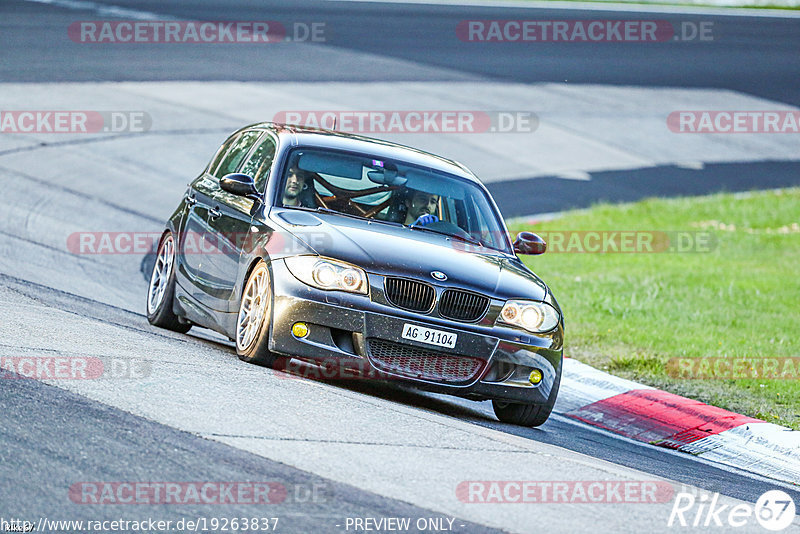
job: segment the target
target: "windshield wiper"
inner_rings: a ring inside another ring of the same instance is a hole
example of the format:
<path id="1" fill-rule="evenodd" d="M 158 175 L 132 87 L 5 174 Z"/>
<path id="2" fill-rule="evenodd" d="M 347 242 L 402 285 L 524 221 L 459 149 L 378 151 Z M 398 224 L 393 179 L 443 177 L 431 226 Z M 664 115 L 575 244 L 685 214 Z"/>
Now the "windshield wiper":
<path id="1" fill-rule="evenodd" d="M 452 234 L 425 227 L 426 226 L 415 226 L 413 225 L 408 227 L 415 230 L 423 230 L 429 232 L 434 233 L 448 237 L 454 238 L 465 242 L 483 247 L 486 247 L 482 242 L 474 238 L 470 237 L 466 237 L 456 234 Z"/>
<path id="2" fill-rule="evenodd" d="M 360 220 L 364 220 L 370 222 L 377 222 L 397 226 L 405 226 L 399 223 L 392 221 L 388 221 L 376 218 L 375 217 L 371 218 L 364 217 L 359 215 L 342 212 L 328 208 L 322 207 L 316 208 L 305 208 L 315 212 L 330 214 L 341 215 L 347 217 L 354 218 Z"/>
<path id="3" fill-rule="evenodd" d="M 344 212 L 342 212 L 332 209 L 324 207 L 318 207 L 314 210 L 317 212 L 331 214 L 340 215 L 352 218 L 364 219 L 364 217 Z"/>

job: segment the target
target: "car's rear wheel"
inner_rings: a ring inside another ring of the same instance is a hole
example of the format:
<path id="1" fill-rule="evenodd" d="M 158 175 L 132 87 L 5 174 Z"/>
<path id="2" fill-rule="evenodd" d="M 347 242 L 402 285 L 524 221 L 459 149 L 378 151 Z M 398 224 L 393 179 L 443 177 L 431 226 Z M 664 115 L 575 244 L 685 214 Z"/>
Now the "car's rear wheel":
<path id="1" fill-rule="evenodd" d="M 173 302 L 175 290 L 175 275 L 174 271 L 175 259 L 175 242 L 171 232 L 166 232 L 160 241 L 155 262 L 148 287 L 147 300 L 147 317 L 150 324 L 163 328 L 182 333 L 186 332 L 191 328 L 192 324 L 179 318 L 173 311 Z"/>
<path id="2" fill-rule="evenodd" d="M 236 327 L 236 343 L 237 353 L 240 359 L 247 362 L 270 367 L 274 367 L 277 357 L 268 350 L 271 311 L 272 307 L 272 294 L 269 270 L 265 262 L 260 261 L 250 273 L 245 286 L 240 304 Z"/>
<path id="3" fill-rule="evenodd" d="M 528 427 L 535 427 L 540 426 L 546 422 L 550 415 L 555 404 L 560 384 L 561 375 L 559 372 L 546 404 L 524 404 L 514 403 L 497 400 L 491 400 L 495 414 L 501 422 Z"/>

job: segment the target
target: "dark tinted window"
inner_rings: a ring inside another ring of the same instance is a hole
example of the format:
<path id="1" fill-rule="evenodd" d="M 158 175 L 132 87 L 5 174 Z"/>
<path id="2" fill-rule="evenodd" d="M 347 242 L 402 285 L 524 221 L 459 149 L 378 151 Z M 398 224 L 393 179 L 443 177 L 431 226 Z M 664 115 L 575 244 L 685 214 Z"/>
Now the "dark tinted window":
<path id="1" fill-rule="evenodd" d="M 287 157 L 287 168 L 282 180 L 280 203 L 285 207 L 322 208 L 352 216 L 413 226 L 420 217 L 432 215 L 436 220 L 424 226 L 425 230 L 460 238 L 493 249 L 509 252 L 506 232 L 502 220 L 482 188 L 471 181 L 433 169 L 398 160 L 387 160 L 367 154 L 355 154 L 315 148 L 295 148 Z"/>

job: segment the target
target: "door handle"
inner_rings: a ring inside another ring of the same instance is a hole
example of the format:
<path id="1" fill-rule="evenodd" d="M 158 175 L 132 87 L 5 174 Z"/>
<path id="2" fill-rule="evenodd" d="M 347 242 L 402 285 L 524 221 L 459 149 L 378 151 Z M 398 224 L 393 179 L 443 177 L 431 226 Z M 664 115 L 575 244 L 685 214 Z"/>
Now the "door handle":
<path id="1" fill-rule="evenodd" d="M 218 208 L 215 207 L 209 211 L 209 214 L 212 219 L 216 219 L 220 217 L 221 215 L 221 213 Z"/>
<path id="2" fill-rule="evenodd" d="M 187 196 L 186 199 L 185 199 L 188 206 L 194 206 L 197 202 L 196 196 L 192 195 L 191 196 Z"/>

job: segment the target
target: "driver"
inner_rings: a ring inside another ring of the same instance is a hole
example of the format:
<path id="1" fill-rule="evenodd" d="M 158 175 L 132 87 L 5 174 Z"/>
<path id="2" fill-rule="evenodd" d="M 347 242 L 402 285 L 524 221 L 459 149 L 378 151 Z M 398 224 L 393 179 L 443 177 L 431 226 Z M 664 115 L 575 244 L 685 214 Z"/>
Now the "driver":
<path id="1" fill-rule="evenodd" d="M 293 165 L 288 171 L 287 177 L 282 197 L 283 206 L 291 206 L 314 207 L 307 193 L 312 182 L 310 174 Z"/>
<path id="2" fill-rule="evenodd" d="M 410 190 L 406 198 L 405 203 L 407 209 L 404 224 L 408 226 L 411 225 L 424 226 L 433 222 L 439 221 L 439 219 L 434 213 L 438 210 L 439 195 L 417 190 Z"/>

